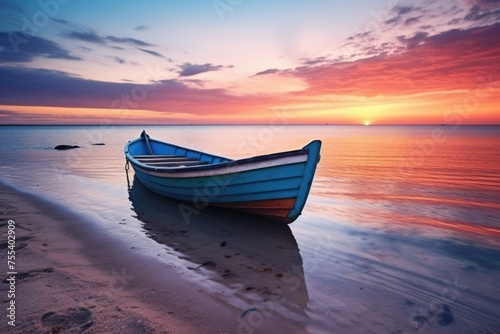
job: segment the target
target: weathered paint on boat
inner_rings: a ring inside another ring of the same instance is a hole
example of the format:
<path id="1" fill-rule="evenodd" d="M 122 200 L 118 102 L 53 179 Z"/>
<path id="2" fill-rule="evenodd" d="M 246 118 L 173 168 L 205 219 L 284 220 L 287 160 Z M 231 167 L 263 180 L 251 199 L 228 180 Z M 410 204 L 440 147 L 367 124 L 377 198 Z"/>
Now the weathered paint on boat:
<path id="1" fill-rule="evenodd" d="M 313 141 L 302 149 L 236 160 L 226 158 L 182 147 L 152 139 L 143 131 L 140 137 L 129 142 L 125 147 L 125 156 L 132 166 L 139 181 L 150 190 L 161 195 L 182 201 L 191 202 L 194 208 L 202 208 L 209 205 L 247 212 L 267 217 L 287 223 L 293 222 L 301 213 L 307 199 L 320 155 L 321 141 L 317 140 Z"/>

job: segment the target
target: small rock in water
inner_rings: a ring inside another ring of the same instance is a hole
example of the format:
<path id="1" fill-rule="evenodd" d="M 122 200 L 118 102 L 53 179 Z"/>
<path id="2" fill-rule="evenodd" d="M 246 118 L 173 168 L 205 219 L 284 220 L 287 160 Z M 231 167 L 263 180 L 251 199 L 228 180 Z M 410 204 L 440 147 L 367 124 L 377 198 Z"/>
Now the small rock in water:
<path id="1" fill-rule="evenodd" d="M 67 150 L 76 148 L 80 148 L 79 146 L 75 145 L 74 146 L 70 145 L 58 145 L 53 149 L 60 150 Z"/>
<path id="2" fill-rule="evenodd" d="M 100 146 L 105 145 L 105 143 L 94 143 L 91 145 L 95 145 Z"/>

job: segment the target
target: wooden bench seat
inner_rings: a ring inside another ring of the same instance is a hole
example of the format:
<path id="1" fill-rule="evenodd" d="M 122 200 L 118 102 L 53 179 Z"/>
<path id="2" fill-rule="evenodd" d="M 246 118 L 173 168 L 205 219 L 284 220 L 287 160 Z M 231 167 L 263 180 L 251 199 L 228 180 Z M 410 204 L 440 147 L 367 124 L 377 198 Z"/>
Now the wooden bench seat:
<path id="1" fill-rule="evenodd" d="M 172 167 L 191 166 L 204 165 L 209 164 L 209 162 L 200 160 L 199 159 L 176 155 L 138 155 L 134 156 L 138 161 L 145 164 L 149 166 L 158 167 Z"/>

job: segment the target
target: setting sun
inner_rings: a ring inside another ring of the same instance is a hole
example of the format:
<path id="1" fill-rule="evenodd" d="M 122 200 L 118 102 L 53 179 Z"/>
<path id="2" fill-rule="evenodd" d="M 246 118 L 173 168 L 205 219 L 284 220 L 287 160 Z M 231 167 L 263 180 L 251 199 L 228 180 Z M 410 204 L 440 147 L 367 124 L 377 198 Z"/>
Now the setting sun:
<path id="1" fill-rule="evenodd" d="M 365 121 L 364 124 L 366 126 L 368 126 L 372 124 L 368 121 Z"/>

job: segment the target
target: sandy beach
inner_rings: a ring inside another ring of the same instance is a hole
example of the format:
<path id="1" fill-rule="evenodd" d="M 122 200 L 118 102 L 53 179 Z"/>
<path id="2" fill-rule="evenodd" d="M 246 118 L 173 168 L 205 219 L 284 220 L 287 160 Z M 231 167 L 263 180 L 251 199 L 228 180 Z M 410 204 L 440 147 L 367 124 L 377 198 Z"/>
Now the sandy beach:
<path id="1" fill-rule="evenodd" d="M 242 310 L 222 302 L 191 283 L 177 279 L 175 270 L 138 254 L 128 247 L 108 239 L 83 218 L 38 198 L 1 185 L 0 190 L 2 228 L 1 250 L 7 252 L 6 234 L 8 221 L 14 220 L 16 238 L 15 327 L 8 325 L 6 320 L 1 321 L 2 332 L 23 333 L 216 333 L 254 332 L 248 321 L 256 309 Z M 272 297 L 274 287 L 268 287 L 266 283 L 269 276 L 274 276 L 276 282 L 291 286 L 301 285 L 292 277 L 287 279 L 270 264 L 255 265 L 250 258 L 231 261 L 230 249 L 231 241 L 226 241 L 228 246 L 219 243 L 216 248 L 205 245 L 207 259 L 195 258 L 192 270 L 219 266 L 216 262 L 208 258 L 225 258 L 229 263 L 220 272 L 220 279 L 230 279 L 236 275 L 233 271 L 242 268 L 253 274 L 247 276 L 248 286 L 239 285 L 237 290 Z M 276 311 L 263 323 L 253 316 L 258 323 L 258 332 L 267 332 L 277 328 L 293 330 L 300 328 L 298 323 L 283 320 Z M 6 298 L 9 285 L 5 280 L 1 286 L 4 314 L 10 300 Z M 183 247 L 201 247 L 196 237 Z M 6 263 L 2 263 L 3 272 L 7 272 Z M 183 239 L 186 230 L 177 236 Z M 175 235 L 169 242 L 176 244 Z M 259 283 L 259 276 L 265 279 Z M 304 300 L 296 303 L 308 302 Z"/>
<path id="2" fill-rule="evenodd" d="M 0 192 L 2 207 L 2 229 L 6 229 L 7 219 L 16 221 L 16 263 L 17 267 L 16 292 L 16 319 L 14 332 L 25 333 L 64 332 L 77 333 L 85 331 L 99 333 L 104 332 L 143 333 L 154 332 L 180 332 L 197 327 L 196 321 L 189 322 L 189 287 L 183 287 L 183 290 L 169 289 L 168 295 L 160 301 L 169 311 L 161 314 L 155 307 L 153 301 L 146 302 L 154 288 L 141 283 L 137 276 L 142 270 L 146 277 L 147 266 L 138 258 L 133 261 L 133 254 L 123 255 L 115 246 L 96 236 L 96 231 L 88 230 L 83 222 L 77 217 L 52 206 L 14 192 L 10 189 L 2 187 Z M 130 282 L 124 286 L 123 282 L 135 277 L 134 282 Z M 175 303 L 176 298 L 184 301 L 185 305 Z M 126 272 L 134 272 L 134 276 L 126 276 Z M 1 288 L 5 291 L 6 283 Z M 7 295 L 3 291 L 2 298 Z M 6 324 L 2 321 L 3 329 Z M 185 295 L 178 292 L 185 291 Z"/>

